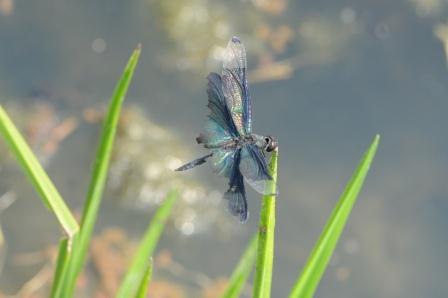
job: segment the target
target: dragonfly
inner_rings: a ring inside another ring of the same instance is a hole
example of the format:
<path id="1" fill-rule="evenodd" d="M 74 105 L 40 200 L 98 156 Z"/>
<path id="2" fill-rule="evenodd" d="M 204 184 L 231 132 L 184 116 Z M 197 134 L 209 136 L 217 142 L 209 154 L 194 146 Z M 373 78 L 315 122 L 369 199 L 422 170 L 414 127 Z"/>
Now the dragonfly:
<path id="1" fill-rule="evenodd" d="M 264 136 L 252 133 L 252 109 L 247 78 L 247 64 L 245 47 L 238 37 L 232 37 L 228 43 L 223 56 L 223 65 L 221 75 L 213 72 L 207 76 L 207 90 L 209 114 L 203 130 L 196 139 L 197 143 L 210 150 L 209 154 L 194 160 L 176 169 L 176 171 L 182 171 L 189 170 L 210 160 L 215 173 L 216 173 L 229 179 L 228 188 L 223 197 L 228 201 L 228 210 L 242 222 L 247 221 L 249 215 L 244 180 L 254 189 L 261 194 L 269 194 L 265 184 L 272 179 L 267 166 L 268 153 L 277 149 L 278 145 L 277 139 L 271 136 Z"/>

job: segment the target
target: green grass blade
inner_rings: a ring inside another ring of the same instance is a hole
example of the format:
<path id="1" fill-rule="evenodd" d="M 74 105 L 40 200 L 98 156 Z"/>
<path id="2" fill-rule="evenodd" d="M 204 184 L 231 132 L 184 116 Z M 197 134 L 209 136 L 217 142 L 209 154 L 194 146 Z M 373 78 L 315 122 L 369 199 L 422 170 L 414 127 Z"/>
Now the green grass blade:
<path id="1" fill-rule="evenodd" d="M 265 195 L 262 199 L 262 206 L 261 210 L 258 237 L 257 259 L 253 293 L 253 298 L 265 298 L 270 297 L 273 265 L 274 249 L 275 212 L 275 205 L 276 195 Z M 269 167 L 270 173 L 273 178 L 273 180 L 269 182 L 267 186 L 270 194 L 276 194 L 277 175 L 277 171 L 278 149 L 272 153 L 271 161 Z"/>
<path id="2" fill-rule="evenodd" d="M 2 228 L 0 223 L 0 268 L 3 269 L 2 267 L 3 263 L 3 259 L 6 253 L 5 253 L 7 248 L 6 245 L 4 236 Z"/>
<path id="3" fill-rule="evenodd" d="M 379 143 L 380 138 L 377 134 L 372 143 L 362 159 L 345 189 L 333 211 L 321 235 L 309 257 L 305 266 L 290 295 L 290 298 L 304 298 L 313 297 L 316 289 L 331 257 L 350 213 L 361 189 L 374 157 Z"/>
<path id="4" fill-rule="evenodd" d="M 257 252 L 257 247 L 258 241 L 257 236 L 254 236 L 247 247 L 237 266 L 231 276 L 226 290 L 222 296 L 222 298 L 236 298 L 240 297 L 241 292 L 254 266 L 256 258 Z"/>
<path id="5" fill-rule="evenodd" d="M 68 244 L 69 242 L 67 238 L 65 238 L 60 241 L 57 260 L 56 264 L 56 268 L 54 273 L 54 277 L 52 287 L 51 295 L 50 297 L 54 298 L 58 298 L 58 294 L 61 290 L 63 279 L 63 272 L 64 272 L 68 262 L 68 255 L 69 251 L 68 248 Z"/>
<path id="6" fill-rule="evenodd" d="M 137 293 L 136 298 L 147 298 L 147 293 L 150 281 L 151 281 L 152 275 L 153 266 L 153 262 L 152 258 L 151 258 L 144 275 L 140 283 L 139 289 L 138 289 Z"/>
<path id="7" fill-rule="evenodd" d="M 121 285 L 116 297 L 119 298 L 124 298 L 133 297 L 136 295 L 140 281 L 141 281 L 146 269 L 148 259 L 152 256 L 159 239 L 164 228 L 166 222 L 171 212 L 173 206 L 178 197 L 178 191 L 171 191 L 167 196 L 164 202 L 155 214 L 140 244 Z"/>
<path id="8" fill-rule="evenodd" d="M 44 203 L 56 216 L 69 238 L 71 238 L 78 232 L 79 228 L 78 224 L 56 188 L 50 179 L 34 154 L 1 105 L 0 106 L 0 133 L 6 141 L 26 174 L 31 181 Z"/>
<path id="9" fill-rule="evenodd" d="M 85 260 L 101 200 L 107 177 L 111 155 L 122 104 L 133 76 L 140 55 L 141 49 L 140 44 L 131 56 L 115 89 L 110 102 L 108 110 L 103 123 L 102 133 L 99 146 L 97 150 L 95 163 L 82 216 L 80 233 L 74 240 L 74 249 L 70 261 L 64 285 L 64 293 L 63 297 L 72 297 L 77 277 L 81 270 Z"/>

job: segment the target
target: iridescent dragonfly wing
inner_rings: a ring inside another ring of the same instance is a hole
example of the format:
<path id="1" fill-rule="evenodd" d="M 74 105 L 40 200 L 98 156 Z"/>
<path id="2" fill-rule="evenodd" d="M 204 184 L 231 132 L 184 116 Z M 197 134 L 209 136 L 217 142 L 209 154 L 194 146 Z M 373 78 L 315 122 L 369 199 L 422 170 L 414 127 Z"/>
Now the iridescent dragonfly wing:
<path id="1" fill-rule="evenodd" d="M 247 221 L 249 215 L 244 184 L 244 180 L 239 168 L 239 165 L 241 150 L 239 149 L 235 151 L 233 165 L 230 172 L 229 179 L 229 188 L 224 195 L 224 197 L 228 202 L 228 209 L 231 214 L 239 218 L 240 221 L 243 222 Z"/>
<path id="2" fill-rule="evenodd" d="M 226 177 L 230 177 L 232 173 L 235 161 L 235 150 L 216 149 L 212 149 L 211 165 L 213 169 L 214 172 L 222 176 Z"/>
<path id="3" fill-rule="evenodd" d="M 235 127 L 239 135 L 246 135 L 251 133 L 251 104 L 246 75 L 247 64 L 245 47 L 237 37 L 233 37 L 229 42 L 226 48 L 224 57 L 222 75 L 222 87 L 228 111 L 229 111 Z"/>
<path id="4" fill-rule="evenodd" d="M 215 172 L 229 178 L 233 165 L 235 150 L 231 150 L 220 148 L 220 144 L 227 142 L 231 140 L 238 135 L 227 107 L 222 90 L 222 81 L 220 75 L 215 73 L 210 73 L 207 78 L 208 82 L 207 86 L 208 102 L 208 107 L 210 111 L 203 130 L 197 138 L 197 142 L 211 149 L 212 153 L 192 161 L 176 169 L 178 171 L 188 170 L 204 163 L 211 157 L 212 161 L 211 164 Z"/>
<path id="5" fill-rule="evenodd" d="M 247 183 L 254 189 L 261 194 L 270 194 L 266 186 L 268 180 L 272 180 L 272 178 L 268 171 L 268 169 L 263 151 L 259 148 L 254 145 L 245 145 L 241 150 L 241 159 L 239 164 L 239 168 L 241 173 L 244 177 Z"/>
<path id="6" fill-rule="evenodd" d="M 215 172 L 228 178 L 233 165 L 235 150 L 219 148 L 219 144 L 229 141 L 238 135 L 227 107 L 222 89 L 222 84 L 221 75 L 214 73 L 210 73 L 207 78 L 208 82 L 207 88 L 208 100 L 208 107 L 210 111 L 203 130 L 197 139 L 198 143 L 203 144 L 206 148 L 211 148 L 212 154 L 212 160 L 211 165 Z"/>
<path id="7" fill-rule="evenodd" d="M 204 129 L 197 139 L 198 143 L 202 143 L 207 147 L 214 147 L 221 143 L 229 140 L 238 135 L 227 107 L 222 89 L 222 80 L 219 74 L 211 73 L 207 76 L 208 83 L 207 87 L 208 101 L 208 107 L 210 111 L 208 118 L 205 124 Z"/>

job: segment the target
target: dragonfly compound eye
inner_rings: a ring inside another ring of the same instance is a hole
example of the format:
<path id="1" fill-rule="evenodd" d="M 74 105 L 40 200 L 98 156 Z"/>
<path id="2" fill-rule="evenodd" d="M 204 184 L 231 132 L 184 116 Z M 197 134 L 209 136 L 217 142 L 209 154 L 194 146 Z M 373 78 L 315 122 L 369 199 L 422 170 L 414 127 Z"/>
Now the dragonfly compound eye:
<path id="1" fill-rule="evenodd" d="M 266 141 L 265 149 L 267 152 L 271 152 L 275 150 L 278 146 L 278 140 L 270 136 L 266 136 L 268 137 L 265 137 L 265 143 Z"/>

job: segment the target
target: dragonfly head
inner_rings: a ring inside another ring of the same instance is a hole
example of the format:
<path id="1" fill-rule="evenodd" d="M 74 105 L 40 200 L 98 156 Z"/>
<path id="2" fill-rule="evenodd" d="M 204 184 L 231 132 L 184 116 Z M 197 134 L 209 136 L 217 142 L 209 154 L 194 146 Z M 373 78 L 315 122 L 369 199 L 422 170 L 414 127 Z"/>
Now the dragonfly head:
<path id="1" fill-rule="evenodd" d="M 278 146 L 278 140 L 275 138 L 271 136 L 267 136 L 265 137 L 264 138 L 264 150 L 268 151 L 266 152 L 271 152 L 275 150 Z"/>

